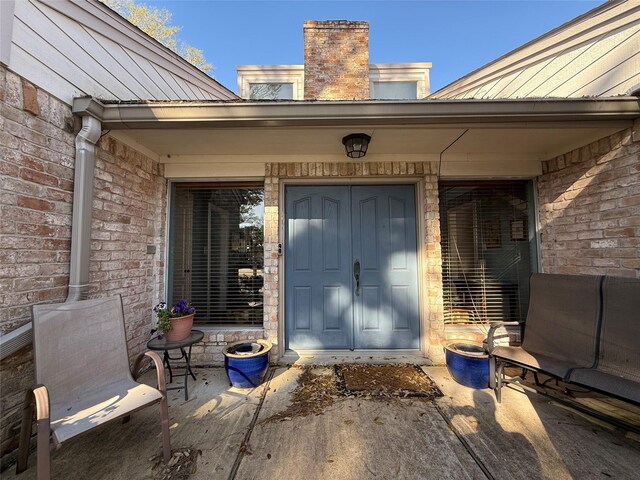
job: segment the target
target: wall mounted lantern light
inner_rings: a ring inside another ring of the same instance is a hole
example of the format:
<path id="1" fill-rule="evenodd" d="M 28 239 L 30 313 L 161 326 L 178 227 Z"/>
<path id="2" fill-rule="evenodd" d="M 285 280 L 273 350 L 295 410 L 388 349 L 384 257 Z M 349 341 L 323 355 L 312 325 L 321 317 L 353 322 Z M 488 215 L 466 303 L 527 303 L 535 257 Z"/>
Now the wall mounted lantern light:
<path id="1" fill-rule="evenodd" d="M 369 143 L 371 139 L 369 135 L 362 133 L 355 133 L 343 137 L 342 142 L 345 145 L 346 155 L 351 158 L 361 158 L 365 156 L 368 148 Z"/>

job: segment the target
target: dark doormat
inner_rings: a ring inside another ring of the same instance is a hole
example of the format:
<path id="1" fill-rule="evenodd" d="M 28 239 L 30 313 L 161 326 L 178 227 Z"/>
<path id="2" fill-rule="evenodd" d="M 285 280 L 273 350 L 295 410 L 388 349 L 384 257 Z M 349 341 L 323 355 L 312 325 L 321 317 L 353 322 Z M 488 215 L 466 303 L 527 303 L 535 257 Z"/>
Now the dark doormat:
<path id="1" fill-rule="evenodd" d="M 367 396 L 385 398 L 393 397 L 402 398 L 415 397 L 432 400 L 443 395 L 434 382 L 418 366 L 409 364 L 389 365 L 346 364 L 348 365 L 339 365 L 335 367 L 339 390 L 346 396 Z"/>

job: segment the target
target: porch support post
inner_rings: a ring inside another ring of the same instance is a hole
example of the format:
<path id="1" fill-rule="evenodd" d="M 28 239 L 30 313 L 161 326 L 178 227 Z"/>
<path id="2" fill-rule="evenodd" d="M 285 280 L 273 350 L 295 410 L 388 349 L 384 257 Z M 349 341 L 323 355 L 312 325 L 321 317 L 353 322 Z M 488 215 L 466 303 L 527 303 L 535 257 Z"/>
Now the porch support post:
<path id="1" fill-rule="evenodd" d="M 89 261 L 91 241 L 92 208 L 93 194 L 93 184 L 95 165 L 95 155 L 96 145 L 101 135 L 101 122 L 94 117 L 86 114 L 82 116 L 82 127 L 75 139 L 76 148 L 71 243 L 69 289 L 66 302 L 72 302 L 82 300 L 87 298 L 89 282 Z"/>

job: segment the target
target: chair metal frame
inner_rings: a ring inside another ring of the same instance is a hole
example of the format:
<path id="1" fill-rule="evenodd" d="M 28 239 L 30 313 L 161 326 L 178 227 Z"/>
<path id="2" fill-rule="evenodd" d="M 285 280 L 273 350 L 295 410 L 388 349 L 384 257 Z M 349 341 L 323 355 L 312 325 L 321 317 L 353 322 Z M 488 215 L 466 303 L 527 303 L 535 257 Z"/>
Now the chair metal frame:
<path id="1" fill-rule="evenodd" d="M 52 442 L 58 449 L 61 445 L 52 434 L 51 422 L 60 419 L 52 418 L 50 391 L 44 383 L 38 383 L 26 391 L 22 417 L 16 473 L 20 473 L 27 468 L 34 413 L 35 413 L 36 431 L 37 476 L 38 480 L 46 480 L 50 479 L 51 464 L 50 455 Z M 153 361 L 157 374 L 157 389 L 161 395 L 157 398 L 135 408 L 124 410 L 112 418 L 104 422 L 88 428 L 73 437 L 80 436 L 104 425 L 119 420 L 127 421 L 131 413 L 159 403 L 160 408 L 163 458 L 166 463 L 170 460 L 171 454 L 168 407 L 164 364 L 161 358 L 156 352 L 146 351 L 136 357 L 132 370 L 126 374 L 135 382 L 137 378 L 144 359 L 148 357 Z M 118 295 L 117 299 L 122 313 L 122 301 Z M 122 314 L 122 327 L 124 330 L 124 315 Z M 90 302 L 93 300 L 87 300 L 75 303 Z M 34 327 L 34 336 L 39 332 Z M 36 366 L 39 355 L 35 355 Z M 37 343 L 34 339 L 34 352 Z M 115 298 L 106 301 L 113 301 L 115 306 Z M 36 314 L 34 308 L 34 320 Z"/>

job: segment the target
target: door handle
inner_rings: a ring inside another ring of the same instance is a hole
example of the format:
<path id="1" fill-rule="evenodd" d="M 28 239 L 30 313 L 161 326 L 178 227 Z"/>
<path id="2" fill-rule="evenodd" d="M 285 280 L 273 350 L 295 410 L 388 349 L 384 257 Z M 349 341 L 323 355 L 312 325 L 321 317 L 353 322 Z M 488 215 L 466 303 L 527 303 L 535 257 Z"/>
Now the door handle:
<path id="1" fill-rule="evenodd" d="M 356 297 L 360 295 L 360 273 L 361 269 L 359 260 L 354 261 L 354 276 L 356 284 L 355 293 Z"/>

